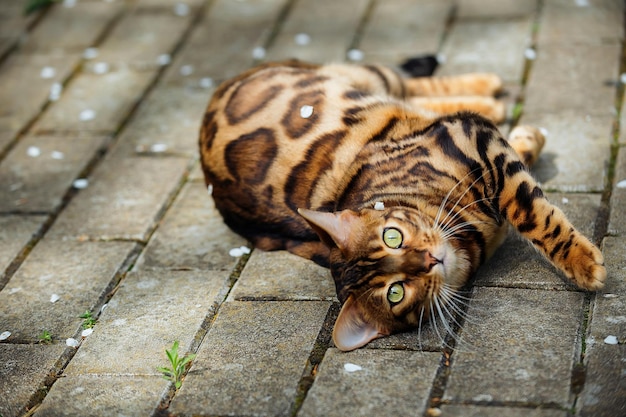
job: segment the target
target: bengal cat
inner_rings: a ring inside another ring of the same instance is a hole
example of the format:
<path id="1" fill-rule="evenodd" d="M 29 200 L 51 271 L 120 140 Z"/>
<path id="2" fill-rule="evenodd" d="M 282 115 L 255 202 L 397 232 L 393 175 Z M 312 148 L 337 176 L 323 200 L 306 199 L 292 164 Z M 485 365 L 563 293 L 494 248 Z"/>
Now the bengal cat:
<path id="1" fill-rule="evenodd" d="M 430 77 L 404 78 L 383 66 L 315 65 L 293 61 L 264 65 L 223 83 L 215 92 L 204 117 L 199 141 L 202 167 L 216 205 L 227 225 L 265 251 L 284 249 L 330 268 L 342 307 L 333 331 L 334 344 L 343 351 L 359 348 L 375 338 L 414 327 L 443 308 L 454 310 L 458 291 L 504 239 L 509 222 L 574 283 L 585 290 L 601 289 L 606 276 L 602 253 L 572 226 L 560 209 L 550 204 L 526 168 L 536 160 L 545 138 L 536 128 L 516 127 L 507 143 L 494 124 L 505 117 L 504 105 L 492 97 L 503 85 L 498 77 L 491 74 L 473 74 L 444 78 Z"/>

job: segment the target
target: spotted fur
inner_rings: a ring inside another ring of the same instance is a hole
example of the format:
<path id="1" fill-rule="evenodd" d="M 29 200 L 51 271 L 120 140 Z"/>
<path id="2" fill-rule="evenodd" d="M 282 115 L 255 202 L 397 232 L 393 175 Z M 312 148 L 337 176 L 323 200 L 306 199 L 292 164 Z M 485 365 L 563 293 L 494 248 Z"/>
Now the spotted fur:
<path id="1" fill-rule="evenodd" d="M 550 204 L 526 167 L 537 159 L 545 138 L 538 130 L 527 126 L 514 129 L 508 143 L 493 124 L 504 117 L 504 106 L 492 96 L 501 89 L 501 81 L 493 74 L 474 74 L 445 78 L 403 78 L 386 67 L 336 65 L 319 66 L 292 61 L 258 67 L 220 85 L 210 103 L 201 128 L 200 149 L 202 166 L 216 204 L 226 223 L 262 250 L 285 249 L 330 268 L 342 306 L 333 334 L 336 346 L 347 351 L 359 347 L 375 338 L 419 325 L 424 318 L 454 306 L 455 294 L 504 239 L 509 222 L 558 268 L 581 288 L 592 290 L 602 287 L 606 275 L 601 252 L 574 228 L 559 209 Z M 385 242 L 389 230 L 402 236 L 398 248 Z M 303 106 L 312 106 L 313 114 L 301 114 Z"/>

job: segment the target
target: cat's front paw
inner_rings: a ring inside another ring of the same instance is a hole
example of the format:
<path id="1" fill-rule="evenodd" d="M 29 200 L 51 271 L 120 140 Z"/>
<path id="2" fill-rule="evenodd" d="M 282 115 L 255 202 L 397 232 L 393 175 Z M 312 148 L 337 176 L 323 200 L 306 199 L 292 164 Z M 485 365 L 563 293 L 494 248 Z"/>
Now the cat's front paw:
<path id="1" fill-rule="evenodd" d="M 565 270 L 567 275 L 574 280 L 579 287 L 592 291 L 598 290 L 602 288 L 606 279 L 607 274 L 602 253 L 591 243 L 581 236 L 574 245 L 572 245 Z"/>

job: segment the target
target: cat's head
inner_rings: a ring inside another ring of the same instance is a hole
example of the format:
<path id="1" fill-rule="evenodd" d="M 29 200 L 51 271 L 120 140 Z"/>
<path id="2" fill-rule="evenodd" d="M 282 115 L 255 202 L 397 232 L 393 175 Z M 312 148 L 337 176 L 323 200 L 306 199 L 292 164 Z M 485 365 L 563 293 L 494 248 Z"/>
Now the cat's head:
<path id="1" fill-rule="evenodd" d="M 410 208 L 391 207 L 383 210 L 366 209 L 359 211 L 346 210 L 332 213 L 307 210 L 298 210 L 330 249 L 330 267 L 342 307 L 333 332 L 333 339 L 336 346 L 342 350 L 351 350 L 360 347 L 377 338 L 418 326 L 421 319 L 428 317 L 434 297 L 440 295 L 444 287 L 457 289 L 465 283 L 470 273 L 470 262 L 466 251 L 458 240 L 445 238 L 441 232 L 428 223 L 418 211 Z"/>

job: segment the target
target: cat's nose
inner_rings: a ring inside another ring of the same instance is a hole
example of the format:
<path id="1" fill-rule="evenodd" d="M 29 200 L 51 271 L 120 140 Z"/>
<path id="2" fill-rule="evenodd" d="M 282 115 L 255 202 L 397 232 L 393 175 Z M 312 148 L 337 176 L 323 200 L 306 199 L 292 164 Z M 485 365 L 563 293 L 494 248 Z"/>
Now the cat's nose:
<path id="1" fill-rule="evenodd" d="M 436 265 L 440 263 L 442 263 L 442 261 L 438 259 L 434 256 L 428 251 L 426 251 L 425 256 L 425 264 L 427 271 L 429 271 Z"/>

